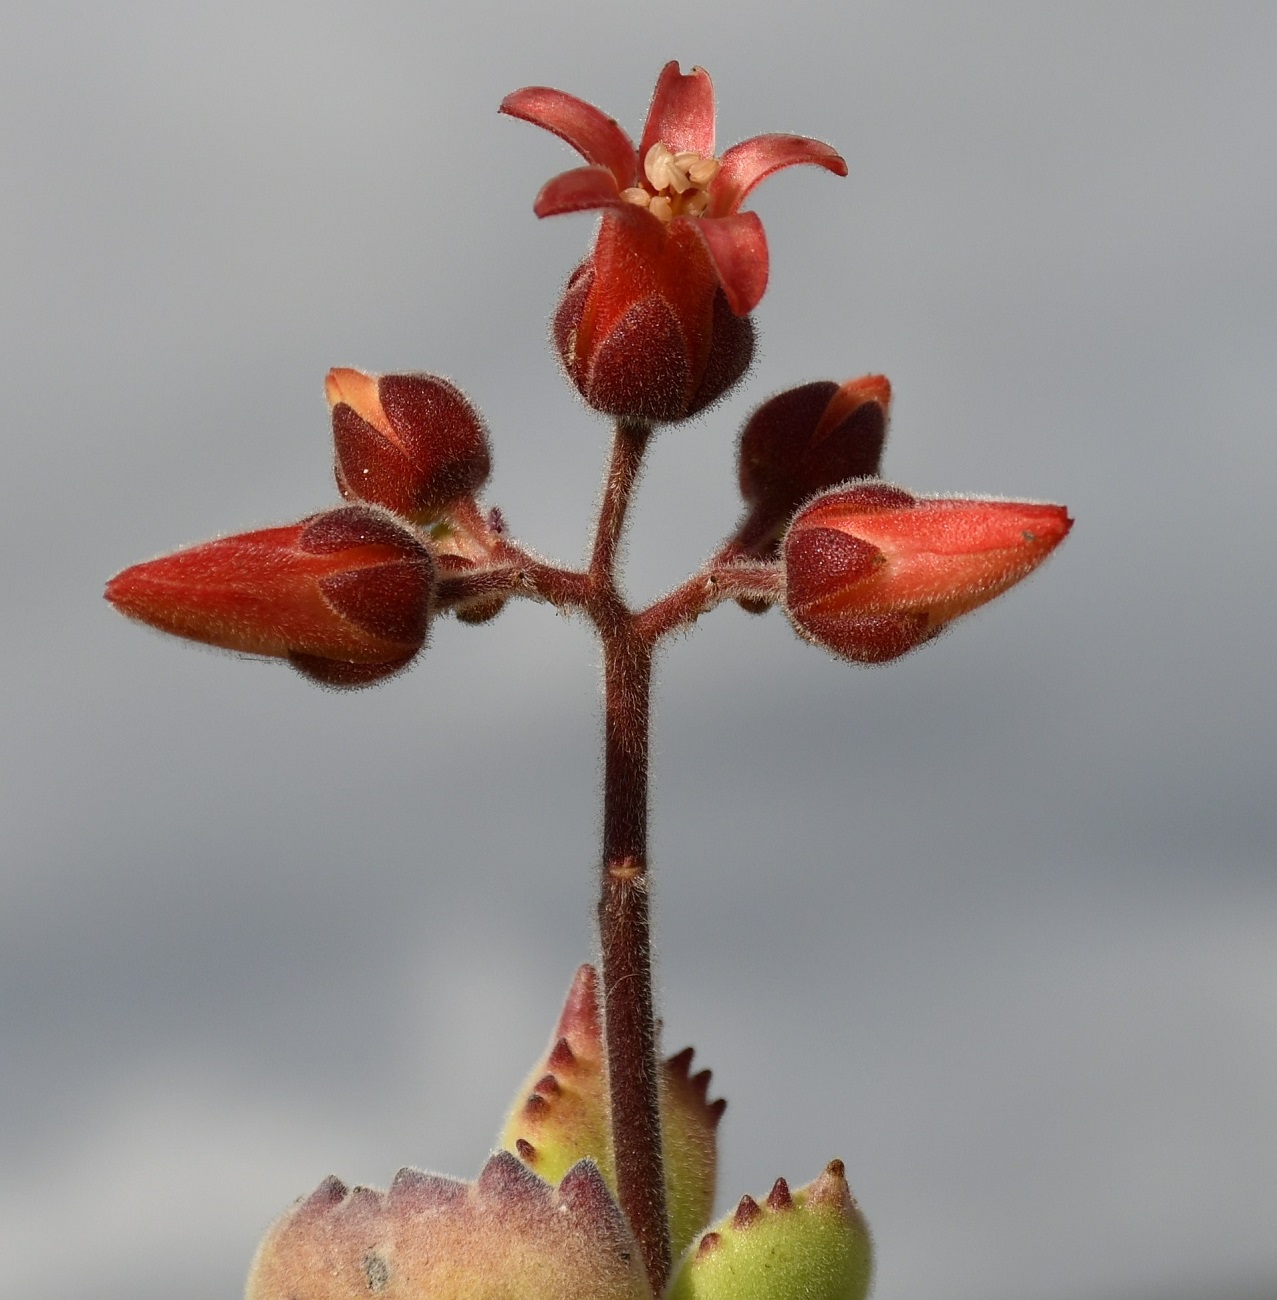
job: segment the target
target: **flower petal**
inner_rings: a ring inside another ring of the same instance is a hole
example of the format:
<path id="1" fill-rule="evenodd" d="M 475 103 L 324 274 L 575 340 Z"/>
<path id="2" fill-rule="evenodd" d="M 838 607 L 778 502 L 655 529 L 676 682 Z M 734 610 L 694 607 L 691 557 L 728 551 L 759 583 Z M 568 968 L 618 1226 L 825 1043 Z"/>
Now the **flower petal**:
<path id="1" fill-rule="evenodd" d="M 620 198 L 614 177 L 607 169 L 599 166 L 589 166 L 568 171 L 555 176 L 543 186 L 534 203 L 534 213 L 540 217 L 607 207 L 626 207 L 638 212 L 642 210 Z"/>
<path id="2" fill-rule="evenodd" d="M 706 157 L 713 156 L 715 135 L 715 110 L 713 86 L 709 74 L 703 69 L 695 66 L 687 76 L 682 75 L 677 61 L 671 61 L 662 70 L 653 95 L 639 151 L 639 158 L 643 159 L 654 144 L 662 141 L 673 153 L 694 152 Z"/>
<path id="3" fill-rule="evenodd" d="M 607 169 L 615 179 L 618 190 L 636 183 L 638 162 L 632 141 L 616 121 L 591 104 L 564 92 L 544 87 L 527 87 L 509 94 L 501 103 L 500 112 L 542 127 L 558 136 L 574 148 L 591 164 Z"/>
<path id="4" fill-rule="evenodd" d="M 847 164 L 829 144 L 802 136 L 782 134 L 765 134 L 742 142 L 729 148 L 722 157 L 722 169 L 710 187 L 710 216 L 725 216 L 735 213 L 748 194 L 760 183 L 777 170 L 799 164 L 816 164 L 840 176 L 847 175 Z"/>
<path id="5" fill-rule="evenodd" d="M 755 213 L 750 212 L 715 218 L 702 218 L 695 221 L 695 227 L 704 239 L 733 312 L 738 316 L 746 315 L 759 303 L 766 289 L 769 263 L 766 239 L 761 221 Z"/>

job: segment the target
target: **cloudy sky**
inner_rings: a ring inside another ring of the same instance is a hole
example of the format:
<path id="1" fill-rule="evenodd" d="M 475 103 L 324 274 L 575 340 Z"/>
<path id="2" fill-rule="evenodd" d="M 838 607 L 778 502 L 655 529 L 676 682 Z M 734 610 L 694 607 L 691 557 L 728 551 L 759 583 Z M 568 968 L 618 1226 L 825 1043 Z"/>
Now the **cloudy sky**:
<path id="1" fill-rule="evenodd" d="M 322 379 L 330 364 L 439 371 L 464 386 L 490 420 L 497 464 L 489 495 L 529 545 L 571 562 L 585 546 L 607 431 L 572 400 L 545 347 L 545 317 L 592 229 L 588 217 L 534 220 L 533 193 L 573 156 L 552 138 L 494 112 L 510 88 L 556 84 L 604 106 L 637 133 L 661 63 L 705 64 L 716 78 L 722 143 L 773 129 L 817 135 L 841 147 L 849 179 L 798 168 L 757 192 L 774 255 L 754 376 L 732 402 L 656 441 L 631 537 L 628 588 L 641 600 L 683 577 L 734 522 L 733 433 L 753 403 L 790 383 L 883 370 L 898 394 L 885 472 L 917 492 L 987 492 L 1067 501 L 1078 524 L 1036 580 L 901 664 L 859 671 L 797 641 L 782 619 L 720 610 L 662 658 L 656 704 L 654 841 L 662 1008 L 671 1050 L 693 1041 L 727 1098 L 719 1207 L 842 1158 L 877 1236 L 881 1300 L 1251 1300 L 1277 1291 L 1277 816 L 1273 493 L 1277 488 L 1277 11 L 1271 5 L 802 3 L 490 4 L 120 3 L 9 4 L 0 18 L 0 284 L 6 480 L 0 729 L 0 1270 L 14 1293 L 63 1300 L 217 1300 L 238 1294 L 253 1246 L 275 1214 L 328 1173 L 382 1186 L 405 1163 L 471 1176 L 490 1149 L 513 1087 L 542 1047 L 572 969 L 591 954 L 598 730 L 594 652 L 583 627 L 527 604 L 478 629 L 442 624 L 413 673 L 371 693 L 325 694 L 284 669 L 183 646 L 113 616 L 99 592 L 116 569 L 191 541 L 296 518 L 335 501 Z"/>

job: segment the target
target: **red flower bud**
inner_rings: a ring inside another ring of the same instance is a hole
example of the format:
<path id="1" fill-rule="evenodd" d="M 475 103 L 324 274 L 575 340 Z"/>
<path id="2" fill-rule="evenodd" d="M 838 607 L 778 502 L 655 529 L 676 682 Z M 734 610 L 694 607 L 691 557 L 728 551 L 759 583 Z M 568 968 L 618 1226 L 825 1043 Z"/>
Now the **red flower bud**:
<path id="1" fill-rule="evenodd" d="M 895 486 L 867 480 L 818 497 L 796 515 L 783 543 L 787 613 L 799 634 L 844 657 L 871 664 L 896 658 L 938 634 L 957 617 L 993 599 L 1037 568 L 1066 536 L 1073 523 L 1063 506 L 1009 501 L 916 498 Z"/>
<path id="2" fill-rule="evenodd" d="M 434 375 L 412 374 L 375 376 L 339 367 L 328 372 L 325 388 L 332 411 L 336 481 L 344 498 L 377 504 L 415 522 L 430 522 L 460 498 L 475 494 L 490 474 L 490 456 L 483 422 L 466 397 L 454 385 Z"/>
<path id="3" fill-rule="evenodd" d="M 781 392 L 754 410 L 743 428 L 737 457 L 740 491 L 751 512 L 740 539 L 751 554 L 772 552 L 791 515 L 807 497 L 849 480 L 877 476 L 885 439 L 892 388 L 884 376 L 870 375 L 838 385 L 830 381 L 815 382 Z"/>
<path id="4" fill-rule="evenodd" d="M 327 684 L 353 686 L 377 680 L 406 666 L 425 643 L 435 580 L 435 564 L 427 548 L 388 515 L 364 506 L 350 506 L 317 514 L 292 525 L 247 533 L 207 542 L 125 570 L 110 581 L 105 596 L 121 613 L 164 631 L 235 651 L 289 659 L 300 671 Z"/>

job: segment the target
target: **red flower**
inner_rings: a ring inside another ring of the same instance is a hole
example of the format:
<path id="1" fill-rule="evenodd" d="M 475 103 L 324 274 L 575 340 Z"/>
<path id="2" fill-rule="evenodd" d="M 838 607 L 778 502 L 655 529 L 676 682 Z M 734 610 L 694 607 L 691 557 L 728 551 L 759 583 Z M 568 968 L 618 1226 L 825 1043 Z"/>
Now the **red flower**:
<path id="1" fill-rule="evenodd" d="M 435 582 L 435 564 L 428 550 L 413 535 L 382 512 L 363 506 L 350 506 L 318 514 L 291 525 L 245 533 L 205 543 L 126 569 L 107 584 L 106 598 L 125 615 L 172 634 L 240 652 L 285 658 L 305 674 L 329 685 L 355 686 L 373 682 L 405 667 L 425 643 Z"/>
<path id="2" fill-rule="evenodd" d="M 1045 503 L 915 497 L 887 483 L 867 481 L 819 496 L 797 514 L 784 541 L 787 613 L 799 634 L 849 659 L 872 664 L 896 658 L 938 634 L 957 617 L 995 598 L 1036 569 L 1065 537 L 1073 524 L 1064 507 Z"/>
<path id="3" fill-rule="evenodd" d="M 737 144 L 716 158 L 713 84 L 703 68 L 682 76 L 677 62 L 669 62 L 660 74 L 638 150 L 616 121 L 582 100 L 557 90 L 531 86 L 505 97 L 500 111 L 551 130 L 580 152 L 588 164 L 551 179 L 533 204 L 538 217 L 599 208 L 605 212 L 594 250 L 572 277 L 554 320 L 554 337 L 567 371 L 589 405 L 619 417 L 668 421 L 694 414 L 724 394 L 744 373 L 752 356 L 753 334 L 747 316 L 764 295 L 769 257 L 761 220 L 740 206 L 754 187 L 777 169 L 808 162 L 845 176 L 846 164 L 830 146 L 804 137 L 771 133 Z"/>

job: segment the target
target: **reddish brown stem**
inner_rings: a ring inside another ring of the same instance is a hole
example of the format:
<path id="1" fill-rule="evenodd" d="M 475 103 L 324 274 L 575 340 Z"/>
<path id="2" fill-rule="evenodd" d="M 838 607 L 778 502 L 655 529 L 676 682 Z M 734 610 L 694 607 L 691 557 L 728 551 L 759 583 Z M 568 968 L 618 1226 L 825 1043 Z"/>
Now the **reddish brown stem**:
<path id="1" fill-rule="evenodd" d="M 632 493 L 651 432 L 650 426 L 621 422 L 617 424 L 590 563 L 587 611 L 600 633 L 604 653 L 605 709 L 603 831 L 599 917 L 605 1031 L 613 1140 L 619 1200 L 635 1234 L 654 1294 L 660 1296 L 670 1274 L 671 1254 L 660 1123 L 656 1029 L 652 990 L 647 865 L 648 755 L 651 646 L 636 635 L 635 618 L 622 599 L 616 581 L 616 559 Z"/>
<path id="2" fill-rule="evenodd" d="M 602 881 L 598 915 L 601 939 L 605 1031 L 611 1104 L 612 1132 L 620 1202 L 634 1230 L 655 1295 L 661 1295 L 671 1264 L 660 1124 L 656 1030 L 652 991 L 647 864 L 648 738 L 651 653 L 627 630 L 604 638 L 606 705 Z"/>
<path id="3" fill-rule="evenodd" d="M 437 610 L 446 610 L 475 597 L 495 594 L 522 595 L 545 601 L 561 608 L 584 608 L 589 604 L 590 582 L 587 574 L 546 564 L 510 546 L 501 557 L 501 563 L 487 567 L 471 569 L 445 569 L 437 585 L 435 596 Z"/>
<path id="4" fill-rule="evenodd" d="M 605 481 L 589 571 L 591 578 L 600 592 L 616 593 L 615 565 L 620 538 L 645 451 L 651 436 L 650 425 L 619 421 L 615 430 L 611 460 Z"/>
<path id="5" fill-rule="evenodd" d="M 690 623 L 722 601 L 742 597 L 774 601 L 782 598 L 784 587 L 783 568 L 777 561 L 722 561 L 717 559 L 708 563 L 704 569 L 668 593 L 635 617 L 635 631 L 645 645 L 652 646 L 671 631 Z"/>

